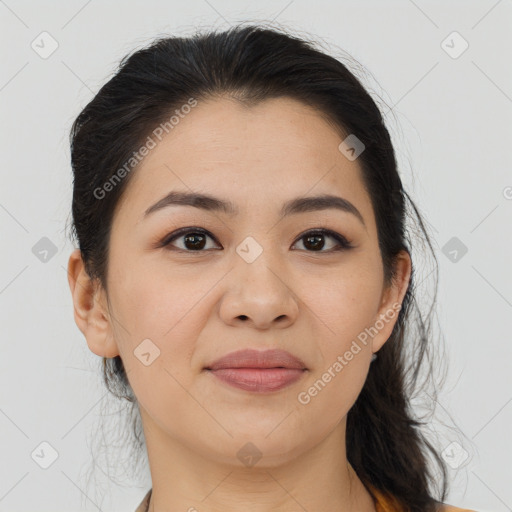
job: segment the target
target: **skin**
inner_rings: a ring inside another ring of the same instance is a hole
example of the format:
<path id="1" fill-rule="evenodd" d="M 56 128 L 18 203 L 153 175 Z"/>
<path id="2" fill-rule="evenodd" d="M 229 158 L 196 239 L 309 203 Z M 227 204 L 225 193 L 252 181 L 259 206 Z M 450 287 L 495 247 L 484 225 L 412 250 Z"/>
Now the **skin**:
<path id="1" fill-rule="evenodd" d="M 108 294 L 89 280 L 77 249 L 70 255 L 68 271 L 75 320 L 93 353 L 107 357 L 121 355 L 139 405 L 146 438 L 153 488 L 150 510 L 251 511 L 375 511 L 373 500 L 347 461 L 345 447 L 346 415 L 360 393 L 369 370 L 372 352 L 378 352 L 389 337 L 397 318 L 396 313 L 358 353 L 306 406 L 296 396 L 313 385 L 361 333 L 403 300 L 410 278 L 411 262 L 407 252 L 399 255 L 396 281 L 385 287 L 373 208 L 362 181 L 358 160 L 350 161 L 337 149 L 343 138 L 317 111 L 290 98 L 270 99 L 248 109 L 227 97 L 199 103 L 141 162 L 115 211 L 110 244 Z M 282 348 L 301 358 L 309 368 L 300 381 L 279 391 L 260 395 L 227 386 L 202 368 L 219 357 L 242 348 Z M 236 215 L 203 211 L 190 206 L 171 206 L 144 217 L 144 211 L 171 190 L 203 192 L 234 202 L 241 211 Z M 351 213 L 330 209 L 279 217 L 279 209 L 288 199 L 326 193 L 346 198 L 361 212 L 365 226 Z M 176 229 L 199 226 L 213 234 L 200 254 L 187 247 L 183 236 L 172 242 L 177 251 L 156 245 Z M 325 235 L 323 248 L 308 247 L 304 231 L 326 227 L 346 237 L 355 248 L 332 252 L 338 241 Z M 132 352 L 147 337 L 159 348 L 161 354 L 147 367 Z M 235 249 L 249 235 L 264 249 L 255 262 L 247 263 Z M 248 467 L 236 455 L 250 441 L 263 455 L 255 465 Z"/>

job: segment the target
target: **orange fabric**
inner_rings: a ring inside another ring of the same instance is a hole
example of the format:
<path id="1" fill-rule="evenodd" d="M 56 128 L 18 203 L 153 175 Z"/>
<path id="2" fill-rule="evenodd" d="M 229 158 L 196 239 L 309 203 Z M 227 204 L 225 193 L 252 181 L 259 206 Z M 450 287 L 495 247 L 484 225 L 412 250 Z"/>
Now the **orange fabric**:
<path id="1" fill-rule="evenodd" d="M 391 495 L 386 493 L 386 494 L 378 490 L 374 486 L 366 485 L 374 496 L 376 512 L 406 512 L 406 510 L 398 504 L 397 500 Z M 440 508 L 439 512 L 476 512 L 468 509 L 463 509 L 443 504 Z M 135 512 L 145 512 L 147 508 L 150 491 L 148 491 L 141 503 L 137 508 Z"/>
<path id="2" fill-rule="evenodd" d="M 135 511 L 136 512 L 146 512 L 147 508 L 148 508 L 148 504 L 151 491 L 151 488 L 146 494 L 141 502 Z"/>
<path id="3" fill-rule="evenodd" d="M 396 499 L 391 495 L 386 493 L 386 494 L 372 486 L 367 484 L 367 486 L 374 497 L 376 512 L 406 512 L 406 509 L 400 505 Z"/>
<path id="4" fill-rule="evenodd" d="M 407 512 L 407 509 L 399 504 L 395 497 L 387 493 L 384 493 L 372 486 L 367 484 L 367 486 L 374 497 L 376 512 Z M 474 510 L 464 509 L 445 504 L 440 504 L 439 512 L 475 512 Z"/>

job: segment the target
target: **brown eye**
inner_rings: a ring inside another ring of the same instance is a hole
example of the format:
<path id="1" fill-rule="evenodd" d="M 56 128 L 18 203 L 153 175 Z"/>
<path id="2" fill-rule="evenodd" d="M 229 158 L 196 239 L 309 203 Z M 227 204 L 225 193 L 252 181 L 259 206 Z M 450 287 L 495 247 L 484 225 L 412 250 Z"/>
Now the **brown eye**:
<path id="1" fill-rule="evenodd" d="M 178 230 L 169 235 L 161 244 L 162 247 L 167 247 L 171 250 L 180 250 L 186 252 L 203 252 L 213 249 L 219 249 L 214 246 L 208 247 L 208 238 L 218 244 L 215 238 L 208 232 L 202 228 L 194 227 L 187 227 Z M 294 244 L 295 246 L 301 240 L 305 250 L 309 252 L 327 253 L 349 249 L 353 247 L 347 239 L 341 235 L 333 231 L 325 229 L 311 230 L 301 235 Z M 181 245 L 174 245 L 175 240 Z M 326 244 L 326 239 L 332 241 Z"/>
<path id="2" fill-rule="evenodd" d="M 353 246 L 348 242 L 346 238 L 339 234 L 330 230 L 321 229 L 319 230 L 310 231 L 305 234 L 302 234 L 298 240 L 303 240 L 303 245 L 308 252 L 330 252 L 349 249 Z M 335 240 L 336 244 L 327 244 L 327 250 L 323 250 L 326 245 L 325 239 L 328 238 Z"/>
<path id="3" fill-rule="evenodd" d="M 181 246 L 176 247 L 176 249 L 191 252 L 204 252 L 203 250 L 211 249 L 211 247 L 206 247 L 208 238 L 215 240 L 208 232 L 200 228 L 190 228 L 183 228 L 171 234 L 171 236 L 162 242 L 162 246 L 169 246 L 176 240 L 181 242 Z"/>

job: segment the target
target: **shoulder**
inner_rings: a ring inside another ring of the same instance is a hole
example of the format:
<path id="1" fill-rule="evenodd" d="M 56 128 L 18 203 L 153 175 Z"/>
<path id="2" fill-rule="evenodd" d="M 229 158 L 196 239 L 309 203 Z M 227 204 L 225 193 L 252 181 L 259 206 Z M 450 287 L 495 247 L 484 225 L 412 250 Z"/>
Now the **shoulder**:
<path id="1" fill-rule="evenodd" d="M 441 504 L 439 510 L 439 512 L 476 512 L 476 511 L 468 509 L 459 508 L 451 505 L 445 504 Z"/>
<path id="2" fill-rule="evenodd" d="M 146 494 L 143 499 L 135 511 L 136 512 L 146 512 L 148 508 L 150 496 L 152 491 L 152 489 L 150 489 Z"/>
<path id="3" fill-rule="evenodd" d="M 371 484 L 366 484 L 374 498 L 377 512 L 394 512 L 404 510 L 404 509 L 393 495 L 387 492 L 379 490 Z M 437 506 L 437 512 L 476 512 L 475 510 L 456 507 L 447 503 L 436 502 Z"/>

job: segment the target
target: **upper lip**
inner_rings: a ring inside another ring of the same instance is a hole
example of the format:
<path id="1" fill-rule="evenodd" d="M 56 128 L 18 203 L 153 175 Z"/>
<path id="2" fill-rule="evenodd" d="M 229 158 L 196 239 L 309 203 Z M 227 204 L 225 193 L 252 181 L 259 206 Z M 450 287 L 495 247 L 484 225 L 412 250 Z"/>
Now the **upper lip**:
<path id="1" fill-rule="evenodd" d="M 264 350 L 245 349 L 229 353 L 206 367 L 209 370 L 214 370 L 230 368 L 261 368 L 266 369 L 270 368 L 307 369 L 303 361 L 286 351 L 278 349 Z"/>

